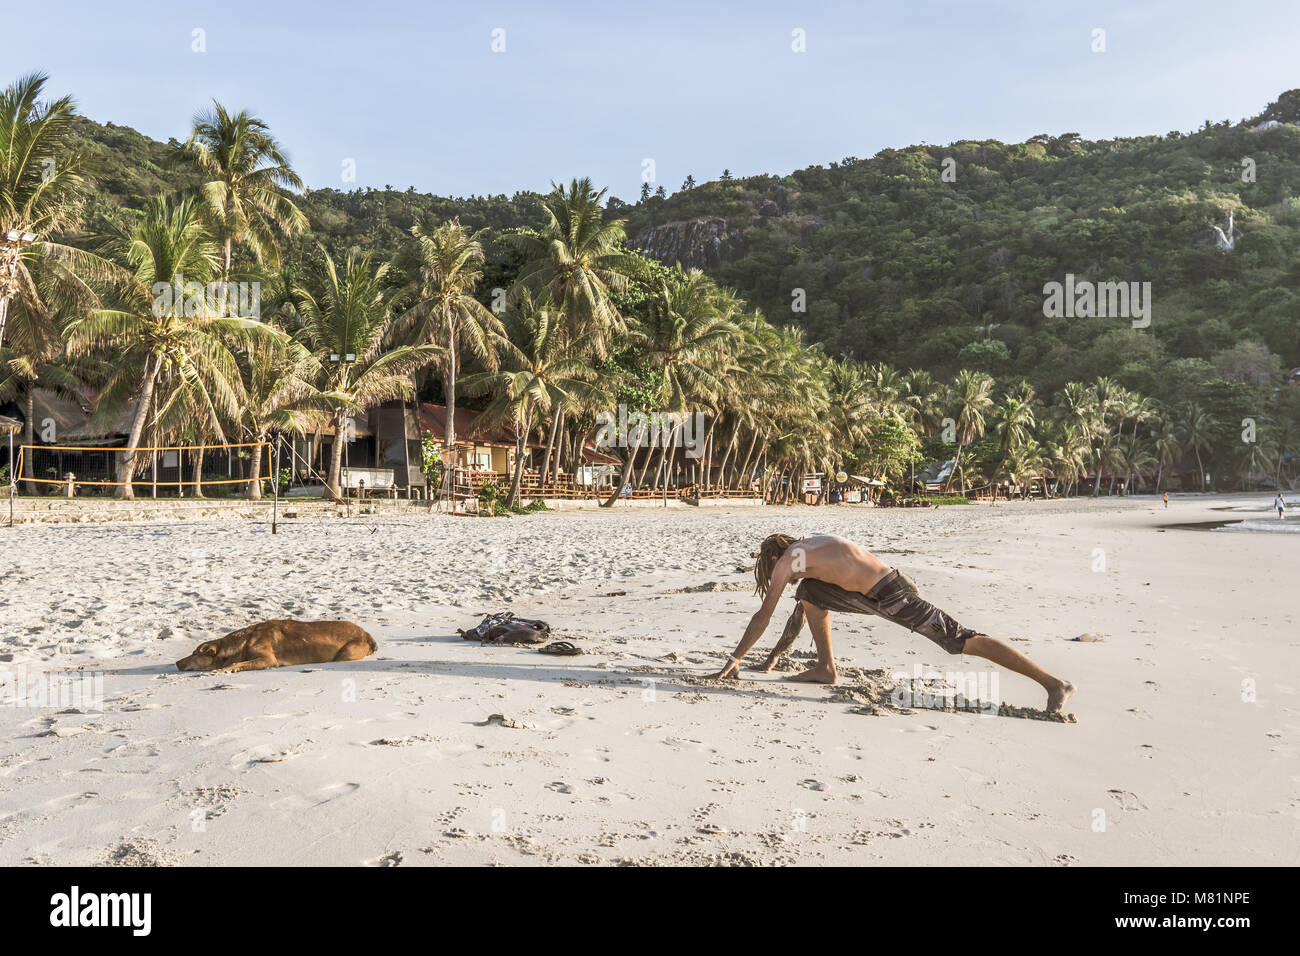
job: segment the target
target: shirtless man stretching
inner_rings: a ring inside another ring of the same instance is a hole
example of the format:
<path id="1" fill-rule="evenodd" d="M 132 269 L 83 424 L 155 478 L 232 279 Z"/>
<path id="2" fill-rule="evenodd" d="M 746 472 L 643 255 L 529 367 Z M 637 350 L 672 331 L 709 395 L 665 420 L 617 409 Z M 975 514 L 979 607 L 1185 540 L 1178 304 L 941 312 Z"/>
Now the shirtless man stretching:
<path id="1" fill-rule="evenodd" d="M 712 678 L 721 679 L 737 675 L 742 659 L 760 639 L 787 584 L 799 580 L 795 596 L 799 602 L 773 652 L 760 669 L 767 673 L 797 638 L 806 616 L 818 653 L 816 665 L 788 679 L 795 681 L 833 683 L 838 680 L 831 645 L 830 611 L 875 614 L 922 634 L 950 653 L 979 656 L 1038 682 L 1047 691 L 1047 711 L 1055 714 L 1075 691 L 1074 685 L 1050 674 L 1008 644 L 959 625 L 953 618 L 920 598 L 914 585 L 907 577 L 885 565 L 869 551 L 837 535 L 818 535 L 796 540 L 788 535 L 774 534 L 763 540 L 755 565 L 756 591 L 765 597 L 726 666 Z"/>

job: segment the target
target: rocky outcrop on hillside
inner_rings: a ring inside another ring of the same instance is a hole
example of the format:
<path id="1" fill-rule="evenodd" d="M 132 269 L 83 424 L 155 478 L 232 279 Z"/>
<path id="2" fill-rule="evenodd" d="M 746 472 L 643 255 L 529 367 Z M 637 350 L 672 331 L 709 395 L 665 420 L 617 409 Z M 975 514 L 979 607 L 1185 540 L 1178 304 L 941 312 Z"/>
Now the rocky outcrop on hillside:
<path id="1" fill-rule="evenodd" d="M 680 263 L 683 267 L 707 269 L 723 262 L 742 257 L 747 251 L 742 229 L 722 218 L 698 218 L 666 223 L 648 228 L 637 235 L 634 240 L 635 247 L 644 254 L 667 264 Z"/>

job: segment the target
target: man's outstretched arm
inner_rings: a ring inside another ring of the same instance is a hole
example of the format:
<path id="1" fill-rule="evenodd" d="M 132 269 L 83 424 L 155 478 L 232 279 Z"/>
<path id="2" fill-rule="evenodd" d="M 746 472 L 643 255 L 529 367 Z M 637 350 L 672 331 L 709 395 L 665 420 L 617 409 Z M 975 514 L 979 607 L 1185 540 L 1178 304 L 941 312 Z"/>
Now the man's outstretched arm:
<path id="1" fill-rule="evenodd" d="M 711 679 L 724 679 L 738 672 L 740 662 L 759 640 L 766 628 L 787 584 L 790 580 L 792 561 L 788 551 L 774 567 L 770 584 L 761 606 L 751 619 L 740 642 L 721 671 L 714 675 L 710 675 Z"/>

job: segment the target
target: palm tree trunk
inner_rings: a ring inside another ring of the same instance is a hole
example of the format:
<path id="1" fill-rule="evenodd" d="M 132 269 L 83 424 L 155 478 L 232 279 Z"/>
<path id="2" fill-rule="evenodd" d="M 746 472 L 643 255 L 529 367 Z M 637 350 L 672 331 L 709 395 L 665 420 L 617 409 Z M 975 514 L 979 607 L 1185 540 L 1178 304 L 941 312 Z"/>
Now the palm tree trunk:
<path id="1" fill-rule="evenodd" d="M 953 480 L 957 477 L 964 443 L 958 442 L 957 449 L 954 458 L 951 472 L 945 486 L 945 493 L 950 492 Z M 964 488 L 964 477 L 963 480 L 963 494 L 965 493 Z"/>
<path id="2" fill-rule="evenodd" d="M 262 496 L 261 474 L 262 458 L 262 447 L 254 447 L 253 457 L 249 467 L 249 481 L 246 487 L 246 497 L 251 500 L 260 500 Z M 257 434 L 254 439 L 255 442 L 265 441 L 265 432 Z M 272 474 L 272 480 L 278 481 L 278 476 Z"/>
<path id="3" fill-rule="evenodd" d="M 343 453 L 344 431 L 343 427 L 344 411 L 341 409 L 335 413 L 334 432 L 334 439 L 331 450 L 331 459 L 327 479 L 327 494 L 335 500 L 341 500 L 339 485 Z M 444 478 L 444 486 L 448 479 Z"/>
<path id="4" fill-rule="evenodd" d="M 539 484 L 545 485 L 550 466 L 553 452 L 560 425 L 561 407 L 557 404 L 553 412 L 547 442 L 539 475 Z"/>
<path id="5" fill-rule="evenodd" d="M 131 482 L 134 472 L 135 455 L 152 400 L 157 377 L 162 363 L 158 358 L 151 356 L 146 363 L 146 373 L 123 459 L 118 471 L 119 496 L 125 499 L 134 499 L 134 494 Z"/>
<path id="6" fill-rule="evenodd" d="M 726 488 L 726 472 L 727 466 L 736 447 L 736 440 L 737 436 L 733 433 L 730 437 L 725 449 L 723 458 L 719 466 L 716 484 L 719 490 Z M 706 490 L 713 491 L 713 485 L 706 483 Z"/>
<path id="7" fill-rule="evenodd" d="M 746 482 L 750 471 L 751 459 L 757 443 L 758 435 L 757 427 L 751 430 L 751 439 L 746 451 L 738 478 L 738 482 Z"/>
<path id="8" fill-rule="evenodd" d="M 602 503 L 601 507 L 612 507 L 616 502 L 632 471 L 637 449 L 629 446 L 626 450 L 627 454 L 620 477 L 616 483 L 610 496 Z"/>
<path id="9" fill-rule="evenodd" d="M 202 486 L 202 470 L 205 454 L 205 449 L 200 446 L 195 449 L 195 455 L 193 463 L 193 491 L 194 497 L 199 498 L 204 497 Z"/>
<path id="10" fill-rule="evenodd" d="M 570 429 L 567 419 L 561 416 L 559 431 L 556 442 L 553 468 L 554 472 L 554 484 L 558 485 L 562 474 L 564 470 L 563 466 L 565 457 L 564 453 Z"/>
<path id="11" fill-rule="evenodd" d="M 642 488 L 644 484 L 646 475 L 653 457 L 653 453 L 654 449 L 653 445 L 648 444 L 643 446 L 646 451 L 646 456 L 645 461 L 637 475 L 635 486 L 638 489 Z"/>
<path id="12" fill-rule="evenodd" d="M 526 430 L 522 419 L 517 419 L 515 424 L 516 440 L 516 448 L 515 463 L 512 480 L 506 503 L 506 510 L 512 509 L 518 500 L 521 486 L 523 469 L 525 437 Z"/>
<path id="13" fill-rule="evenodd" d="M 670 429 L 662 450 L 659 468 L 656 473 L 655 490 L 662 488 L 666 491 L 669 485 L 672 475 L 672 464 L 676 460 L 674 444 L 679 426 L 675 425 Z"/>
<path id="14" fill-rule="evenodd" d="M 23 404 L 25 421 L 24 428 L 24 443 L 29 446 L 34 445 L 34 382 L 23 378 L 20 383 L 23 390 Z M 23 477 L 28 478 L 32 477 L 32 456 L 29 452 L 23 456 Z M 36 494 L 38 487 L 35 483 L 29 482 L 29 493 Z"/>
<path id="15" fill-rule="evenodd" d="M 712 451 L 711 444 L 717 422 L 717 415 L 713 414 L 703 442 L 702 454 L 697 460 L 697 466 L 701 472 L 697 483 L 701 486 L 701 490 L 708 490 L 712 479 L 710 464 Z"/>
<path id="16" fill-rule="evenodd" d="M 456 406 L 456 364 L 454 331 L 451 336 L 452 346 L 444 375 L 444 397 L 446 412 L 446 423 L 444 431 L 444 446 L 447 452 L 446 457 L 449 464 L 453 461 L 456 437 L 454 417 Z"/>

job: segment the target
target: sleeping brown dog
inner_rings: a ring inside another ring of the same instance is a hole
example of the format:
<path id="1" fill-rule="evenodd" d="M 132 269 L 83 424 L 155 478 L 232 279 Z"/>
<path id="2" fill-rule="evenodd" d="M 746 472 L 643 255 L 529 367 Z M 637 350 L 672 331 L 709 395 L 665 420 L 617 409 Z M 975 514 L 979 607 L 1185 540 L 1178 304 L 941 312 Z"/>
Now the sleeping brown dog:
<path id="1" fill-rule="evenodd" d="M 232 672 L 272 668 L 280 666 L 358 660 L 376 651 L 377 645 L 373 638 L 357 625 L 346 621 L 319 621 L 271 620 L 243 628 L 218 639 L 200 644 L 192 654 L 176 662 L 177 669 L 183 671 L 217 671 Z"/>

